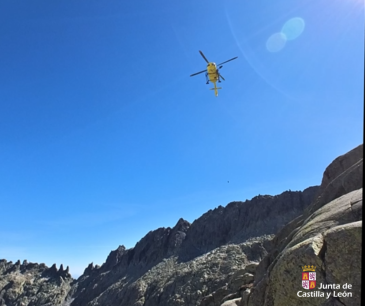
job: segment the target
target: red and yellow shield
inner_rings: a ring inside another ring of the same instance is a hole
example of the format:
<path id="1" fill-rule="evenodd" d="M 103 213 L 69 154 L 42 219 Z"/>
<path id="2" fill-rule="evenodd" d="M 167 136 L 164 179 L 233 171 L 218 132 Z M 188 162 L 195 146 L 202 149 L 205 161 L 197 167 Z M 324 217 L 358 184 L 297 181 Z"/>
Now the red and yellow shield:
<path id="1" fill-rule="evenodd" d="M 315 289 L 316 285 L 316 272 L 302 272 L 302 287 L 305 289 Z"/>

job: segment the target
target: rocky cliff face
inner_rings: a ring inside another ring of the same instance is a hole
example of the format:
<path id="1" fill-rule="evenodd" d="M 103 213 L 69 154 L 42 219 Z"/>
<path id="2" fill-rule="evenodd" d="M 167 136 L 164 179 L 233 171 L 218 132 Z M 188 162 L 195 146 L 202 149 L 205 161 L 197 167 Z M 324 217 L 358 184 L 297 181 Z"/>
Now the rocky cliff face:
<path id="1" fill-rule="evenodd" d="M 218 208 L 209 211 L 193 222 L 187 233 L 180 252 L 180 258 L 189 260 L 195 257 L 206 253 L 222 245 L 229 243 L 240 243 L 245 241 L 250 238 L 274 234 L 288 222 L 302 213 L 304 209 L 308 206 L 317 191 L 318 187 L 311 187 L 301 192 L 296 192 L 288 191 L 276 196 L 258 196 L 249 201 L 241 202 L 231 202 L 225 207 L 219 206 Z"/>
<path id="2" fill-rule="evenodd" d="M 320 187 L 311 187 L 301 192 L 288 191 L 276 196 L 258 196 L 249 201 L 233 202 L 209 211 L 191 224 L 181 218 L 173 228 L 160 228 L 150 232 L 138 242 L 134 248 L 126 249 L 123 245 L 111 252 L 102 266 L 89 265 L 79 279 L 73 281 L 66 270 L 57 270 L 55 266 L 48 268 L 44 265 L 12 263 L 0 260 L 0 306 L 40 305 L 85 306 L 97 305 L 120 306 L 192 305 L 210 306 L 249 305 L 300 305 L 309 299 L 297 299 L 295 295 L 301 285 L 301 272 L 297 266 L 313 264 L 318 267 L 318 282 L 339 282 L 343 279 L 357 286 L 352 292 L 358 295 L 359 274 L 353 271 L 362 271 L 359 262 L 351 256 L 358 256 L 361 245 L 361 223 L 362 195 L 360 188 L 362 184 L 362 146 L 335 160 L 326 170 Z M 334 297 L 325 301 L 308 300 L 314 305 L 342 302 Z M 349 270 L 336 268 L 344 261 L 351 263 Z M 350 305 L 358 300 L 354 298 L 346 302 Z"/>
<path id="3" fill-rule="evenodd" d="M 37 290 L 29 291 L 27 283 L 22 282 L 18 283 L 18 290 L 24 297 L 21 304 L 18 295 L 9 295 L 9 280 L 16 275 L 10 269 L 5 269 L 0 290 L 4 305 L 41 305 L 48 303 L 55 305 L 68 303 L 74 306 L 93 305 L 142 305 L 146 306 L 159 305 L 197 305 L 202 302 L 206 305 L 217 305 L 222 297 L 232 291 L 238 290 L 241 285 L 240 280 L 251 281 L 253 275 L 247 272 L 245 267 L 253 262 L 258 262 L 267 254 L 273 234 L 294 217 L 298 216 L 309 204 L 319 187 L 311 187 L 302 192 L 287 191 L 277 196 L 257 196 L 250 201 L 229 203 L 225 208 L 221 206 L 208 212 L 191 224 L 181 218 L 173 228 L 161 228 L 150 232 L 138 242 L 134 248 L 126 249 L 123 245 L 111 252 L 102 266 L 89 265 L 79 279 L 72 282 L 67 270 L 67 277 L 63 275 L 63 269 L 55 270 L 55 265 L 49 269 L 41 264 L 42 269 L 35 270 L 33 274 L 39 274 L 39 282 L 35 282 L 33 286 Z M 33 296 L 36 292 L 41 293 L 45 288 L 44 281 L 52 288 L 43 292 L 47 300 L 38 303 L 38 296 Z M 44 277 L 47 270 L 55 272 L 54 277 Z"/>
<path id="4" fill-rule="evenodd" d="M 65 271 L 61 264 L 59 271 L 55 265 L 49 268 L 43 264 L 29 263 L 25 261 L 21 264 L 19 260 L 14 264 L 5 260 L 0 260 L 0 306 L 9 306 L 14 305 L 18 306 L 53 305 L 69 305 L 66 297 L 71 287 L 72 280 L 68 266 Z"/>
<path id="5" fill-rule="evenodd" d="M 300 214 L 309 204 L 313 198 L 318 188 L 312 187 L 302 192 L 293 192 L 289 191 L 277 196 L 258 196 L 250 201 L 242 202 L 233 202 L 224 207 L 219 207 L 208 212 L 191 224 L 181 218 L 174 228 L 162 228 L 149 232 L 134 248 L 126 250 L 122 245 L 116 250 L 111 252 L 106 261 L 101 267 L 96 268 L 91 265 L 78 280 L 70 292 L 70 297 L 74 298 L 71 306 L 96 305 L 142 305 L 146 306 L 161 305 L 196 305 L 212 296 L 217 301 L 221 295 L 237 288 L 238 281 L 233 281 L 234 285 L 226 286 L 234 274 L 244 269 L 246 265 L 253 261 L 260 261 L 270 247 L 270 241 L 274 233 L 292 219 Z M 220 293 L 216 294 L 217 289 Z"/>
<path id="6" fill-rule="evenodd" d="M 334 160 L 325 170 L 320 188 L 316 197 L 312 204 L 305 209 L 303 214 L 286 225 L 273 239 L 273 248 L 260 263 L 256 271 L 253 288 L 247 288 L 235 301 L 231 300 L 229 305 L 252 306 L 263 305 L 267 306 L 286 305 L 360 305 L 361 275 L 362 217 L 363 147 L 362 145 Z M 306 290 L 302 288 L 302 267 L 306 265 L 312 265 L 316 267 L 317 286 L 316 290 Z M 317 297 L 303 297 L 303 293 L 311 291 L 317 291 Z M 352 284 L 352 289 L 344 291 L 342 284 Z M 334 285 L 340 285 L 342 289 L 336 289 Z"/>

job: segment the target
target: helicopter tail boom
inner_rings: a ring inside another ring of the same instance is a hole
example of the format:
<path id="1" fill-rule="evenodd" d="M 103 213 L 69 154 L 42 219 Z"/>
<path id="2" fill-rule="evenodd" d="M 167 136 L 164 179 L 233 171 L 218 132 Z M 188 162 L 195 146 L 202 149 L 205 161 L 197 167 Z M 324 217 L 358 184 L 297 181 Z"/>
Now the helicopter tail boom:
<path id="1" fill-rule="evenodd" d="M 223 88 L 221 87 L 216 87 L 216 85 L 214 82 L 214 88 L 210 88 L 210 90 L 214 90 L 215 92 L 215 96 L 218 96 L 218 90 Z"/>

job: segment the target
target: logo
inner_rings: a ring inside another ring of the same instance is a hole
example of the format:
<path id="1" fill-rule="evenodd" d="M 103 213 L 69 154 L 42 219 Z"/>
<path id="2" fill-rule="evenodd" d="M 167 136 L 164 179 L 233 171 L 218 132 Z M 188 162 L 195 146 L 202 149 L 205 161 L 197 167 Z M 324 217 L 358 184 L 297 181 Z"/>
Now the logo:
<path id="1" fill-rule="evenodd" d="M 303 266 L 302 269 L 303 270 L 302 275 L 302 287 L 305 289 L 315 289 L 316 283 L 316 273 L 315 271 L 316 267 L 312 265 L 313 266 Z"/>

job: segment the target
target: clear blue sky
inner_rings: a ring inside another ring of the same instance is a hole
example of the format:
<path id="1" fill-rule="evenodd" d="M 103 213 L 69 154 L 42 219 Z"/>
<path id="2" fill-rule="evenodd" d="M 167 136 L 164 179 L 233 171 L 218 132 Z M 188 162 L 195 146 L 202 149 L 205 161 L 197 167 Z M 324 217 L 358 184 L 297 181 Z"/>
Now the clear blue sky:
<path id="1" fill-rule="evenodd" d="M 180 217 L 192 222 L 206 211 L 233 201 L 250 199 L 258 194 L 278 194 L 286 190 L 302 190 L 312 185 L 319 185 L 325 168 L 333 159 L 363 142 L 364 5 L 362 0 L 311 0 L 203 1 L 37 0 L 0 0 L 0 258 L 69 265 L 73 276 L 80 275 L 88 263 L 102 264 L 111 250 L 122 244 L 130 248 L 149 231 L 161 227 L 174 226 Z M 210 61 L 219 63 L 238 55 L 236 60 L 226 64 L 220 71 L 226 79 L 217 98 L 206 83 L 204 73 L 190 78 L 192 73 L 205 69 L 206 64 L 197 50 L 202 50 Z"/>

